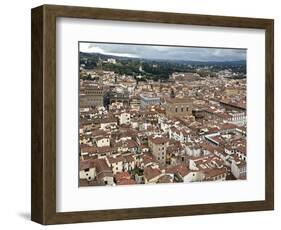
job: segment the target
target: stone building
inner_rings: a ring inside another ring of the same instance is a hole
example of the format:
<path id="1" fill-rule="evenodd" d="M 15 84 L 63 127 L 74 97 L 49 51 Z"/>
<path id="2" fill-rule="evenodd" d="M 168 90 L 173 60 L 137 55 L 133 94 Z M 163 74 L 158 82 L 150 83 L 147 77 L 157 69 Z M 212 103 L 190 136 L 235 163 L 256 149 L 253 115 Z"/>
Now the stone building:
<path id="1" fill-rule="evenodd" d="M 165 165 L 166 164 L 167 152 L 167 148 L 169 144 L 169 140 L 167 138 L 160 136 L 150 136 L 148 139 L 148 145 L 152 154 L 155 158 L 161 165 Z"/>
<path id="2" fill-rule="evenodd" d="M 103 87 L 99 86 L 85 85 L 87 86 L 81 86 L 80 89 L 80 107 L 84 107 L 99 106 L 104 106 L 104 99 L 105 91 Z"/>
<path id="3" fill-rule="evenodd" d="M 147 95 L 141 94 L 140 97 L 140 102 L 141 108 L 144 108 L 149 105 L 159 105 L 160 103 L 160 97 L 155 96 L 151 95 Z"/>
<path id="4" fill-rule="evenodd" d="M 192 115 L 192 107 L 193 109 L 192 101 L 187 98 L 168 98 L 165 103 L 166 115 L 169 117 L 184 117 L 182 116 Z"/>

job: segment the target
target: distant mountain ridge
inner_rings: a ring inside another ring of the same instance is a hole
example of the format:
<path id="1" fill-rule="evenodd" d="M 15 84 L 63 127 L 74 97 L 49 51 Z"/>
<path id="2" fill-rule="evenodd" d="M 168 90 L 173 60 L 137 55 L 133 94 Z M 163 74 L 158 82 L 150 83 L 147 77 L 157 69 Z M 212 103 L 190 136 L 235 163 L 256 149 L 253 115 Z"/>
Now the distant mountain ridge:
<path id="1" fill-rule="evenodd" d="M 154 58 L 147 58 L 131 57 L 119 56 L 111 55 L 107 55 L 99 53 L 91 53 L 81 52 L 80 50 L 80 57 L 93 57 L 93 56 L 105 59 L 113 58 L 117 60 L 131 60 L 133 59 L 141 61 L 161 62 L 170 62 L 183 64 L 202 65 L 206 64 L 211 65 L 213 64 L 214 65 L 226 64 L 231 65 L 246 65 L 246 60 L 228 61 L 204 61 L 184 60 L 175 60 L 158 58 L 160 59 Z"/>

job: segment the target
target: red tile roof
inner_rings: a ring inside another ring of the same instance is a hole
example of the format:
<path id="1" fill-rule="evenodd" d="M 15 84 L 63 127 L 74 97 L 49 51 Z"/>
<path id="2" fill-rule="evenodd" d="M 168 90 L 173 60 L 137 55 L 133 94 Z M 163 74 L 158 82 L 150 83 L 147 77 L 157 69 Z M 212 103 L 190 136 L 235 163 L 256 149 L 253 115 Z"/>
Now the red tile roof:
<path id="1" fill-rule="evenodd" d="M 187 175 L 189 172 L 188 168 L 186 168 L 188 167 L 182 164 L 180 164 L 178 165 L 172 166 L 166 169 L 166 173 L 176 174 L 177 173 L 181 176 L 183 177 Z"/>
<path id="2" fill-rule="evenodd" d="M 144 168 L 144 177 L 148 180 L 150 180 L 157 177 L 157 176 L 161 175 L 161 170 L 157 168 L 153 168 L 149 166 L 149 167 Z"/>

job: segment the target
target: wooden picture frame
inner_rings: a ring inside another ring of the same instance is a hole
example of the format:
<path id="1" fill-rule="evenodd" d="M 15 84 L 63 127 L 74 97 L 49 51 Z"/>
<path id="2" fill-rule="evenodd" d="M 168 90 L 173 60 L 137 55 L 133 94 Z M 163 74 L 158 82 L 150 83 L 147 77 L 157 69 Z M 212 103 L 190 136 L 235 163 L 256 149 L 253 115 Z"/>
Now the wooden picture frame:
<path id="1" fill-rule="evenodd" d="M 274 21 L 270 19 L 263 19 L 217 16 L 187 14 L 123 10 L 68 6 L 44 5 L 32 9 L 32 121 L 32 167 L 31 190 L 32 194 L 31 219 L 36 222 L 43 224 L 58 224 L 82 222 L 118 220 L 164 217 L 237 212 L 268 210 L 274 210 L 274 72 Z M 56 17 L 65 17 L 91 19 L 116 20 L 135 22 L 166 23 L 211 26 L 264 29 L 266 38 L 265 64 L 266 68 L 265 80 L 266 94 L 266 128 L 265 141 L 266 145 L 265 176 L 265 201 L 257 201 L 225 203 L 157 207 L 104 210 L 98 211 L 56 212 L 56 21 Z"/>

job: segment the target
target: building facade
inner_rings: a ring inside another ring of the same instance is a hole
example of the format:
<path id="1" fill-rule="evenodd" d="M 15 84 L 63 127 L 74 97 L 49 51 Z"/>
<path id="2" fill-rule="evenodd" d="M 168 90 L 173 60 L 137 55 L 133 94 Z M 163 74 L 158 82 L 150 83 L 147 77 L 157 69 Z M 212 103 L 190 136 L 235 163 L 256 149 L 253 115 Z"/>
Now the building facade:
<path id="1" fill-rule="evenodd" d="M 181 117 L 189 115 L 192 115 L 192 111 L 193 107 L 192 105 L 192 101 L 186 98 L 168 98 L 170 99 L 166 99 L 165 107 L 166 111 L 166 115 L 169 117 Z"/>
<path id="2" fill-rule="evenodd" d="M 159 105 L 160 103 L 160 97 L 151 96 L 149 95 L 145 95 L 141 94 L 140 97 L 140 104 L 141 108 L 144 108 L 149 105 Z"/>
<path id="3" fill-rule="evenodd" d="M 105 91 L 103 87 L 99 86 L 84 86 L 80 87 L 80 107 L 84 107 L 99 106 L 104 106 L 104 99 Z"/>
<path id="4" fill-rule="evenodd" d="M 165 165 L 166 164 L 167 152 L 167 148 L 169 144 L 169 143 L 168 139 L 164 137 L 157 136 L 155 137 L 149 137 L 148 140 L 148 145 L 152 154 L 155 158 L 161 165 Z"/>

